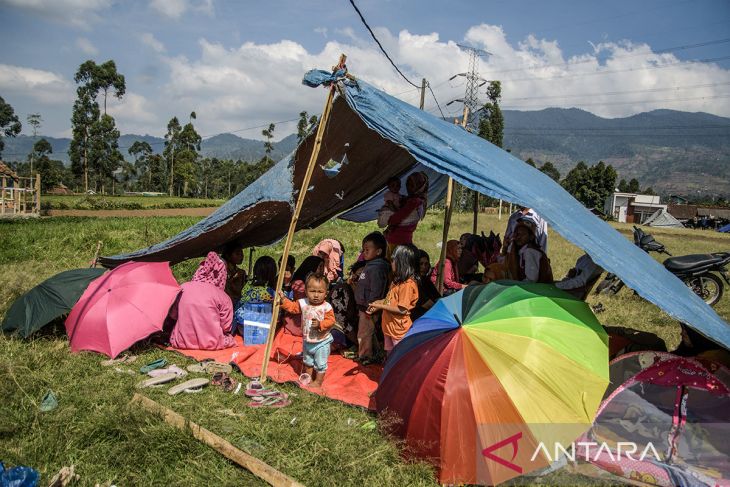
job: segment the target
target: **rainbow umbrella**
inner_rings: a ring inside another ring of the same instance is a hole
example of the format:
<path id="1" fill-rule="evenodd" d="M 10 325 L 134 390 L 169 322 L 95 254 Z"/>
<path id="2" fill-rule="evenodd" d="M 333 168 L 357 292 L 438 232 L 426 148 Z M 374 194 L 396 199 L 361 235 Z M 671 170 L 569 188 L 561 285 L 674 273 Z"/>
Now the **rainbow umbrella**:
<path id="1" fill-rule="evenodd" d="M 385 366 L 376 395 L 377 408 L 390 432 L 406 440 L 406 454 L 430 461 L 438 468 L 441 484 L 495 484 L 549 465 L 564 448 L 569 451 L 572 443 L 590 426 L 608 383 L 608 338 L 602 327 L 586 304 L 551 285 L 502 281 L 482 286 L 473 286 L 441 300 L 415 323 L 403 340 L 395 347 Z"/>

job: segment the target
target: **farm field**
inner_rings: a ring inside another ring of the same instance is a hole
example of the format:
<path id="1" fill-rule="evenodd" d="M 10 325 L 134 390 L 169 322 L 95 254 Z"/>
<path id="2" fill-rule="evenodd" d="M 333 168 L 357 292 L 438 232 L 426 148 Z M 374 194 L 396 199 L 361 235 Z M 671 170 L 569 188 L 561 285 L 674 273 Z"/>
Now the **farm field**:
<path id="1" fill-rule="evenodd" d="M 25 464 L 39 469 L 45 484 L 62 466 L 75 464 L 83 486 L 110 481 L 118 485 L 258 485 L 262 482 L 182 432 L 171 429 L 159 419 L 128 405 L 139 377 L 100 366 L 101 356 L 92 353 L 70 354 L 62 325 L 27 341 L 4 335 L 0 338 L 0 397 L 4 398 L 0 418 L 0 459 L 10 464 Z M 368 427 L 373 417 L 362 410 L 308 393 L 286 384 L 281 389 L 296 395 L 291 406 L 282 409 L 254 410 L 246 407 L 245 399 L 210 388 L 201 394 L 169 397 L 164 390 L 147 389 L 145 394 L 231 441 L 237 446 L 307 485 L 438 485 L 429 466 L 401 460 L 396 443 Z M 161 241 L 198 221 L 197 217 L 159 217 L 151 218 L 43 218 L 34 220 L 0 221 L 0 317 L 15 298 L 43 280 L 60 271 L 88 265 L 100 240 L 105 255 L 134 250 Z M 607 310 L 597 316 L 603 324 L 628 326 L 658 333 L 672 349 L 679 341 L 678 325 L 655 307 L 625 289 L 617 297 L 590 296 L 589 304 L 602 303 Z M 299 263 L 322 237 L 338 237 L 345 245 L 347 266 L 355 260 L 362 236 L 377 228 L 374 223 L 362 224 L 333 220 L 313 230 L 298 232 L 291 250 Z M 674 255 L 730 250 L 730 235 L 690 230 L 650 230 Z M 554 232 L 550 232 L 550 256 L 556 278 L 563 276 L 582 252 Z M 415 237 L 416 245 L 426 250 L 436 262 L 442 227 L 442 214 L 432 211 L 420 225 Z M 172 363 L 187 365 L 190 360 L 171 352 L 139 346 L 140 364 L 163 356 Z M 539 480 L 544 485 L 590 483 L 596 482 L 559 472 Z M 471 214 L 455 214 L 450 233 L 452 239 L 471 229 Z M 53 390 L 59 398 L 59 407 L 51 413 L 40 413 L 37 406 L 47 390 Z M 480 215 L 480 230 L 502 232 L 507 218 L 498 221 L 496 215 Z M 178 281 L 189 280 L 199 260 L 195 259 L 173 266 Z M 254 250 L 253 258 L 267 253 L 278 260 L 282 243 Z M 726 321 L 730 319 L 730 296 L 725 295 L 715 309 Z M 631 225 L 615 225 L 619 232 L 631 239 Z"/>
<path id="2" fill-rule="evenodd" d="M 41 195 L 41 206 L 43 210 L 131 210 L 148 209 L 217 207 L 224 203 L 225 199 L 185 198 L 181 197 L 159 196 L 122 196 L 100 195 Z"/>

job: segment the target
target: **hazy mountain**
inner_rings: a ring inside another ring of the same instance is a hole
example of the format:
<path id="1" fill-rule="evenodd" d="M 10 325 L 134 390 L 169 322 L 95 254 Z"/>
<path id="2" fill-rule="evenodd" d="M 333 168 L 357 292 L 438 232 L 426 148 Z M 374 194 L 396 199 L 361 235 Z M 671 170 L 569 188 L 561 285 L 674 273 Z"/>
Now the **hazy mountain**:
<path id="1" fill-rule="evenodd" d="M 704 113 L 693 113 L 668 110 L 657 110 L 623 118 L 605 119 L 579 109 L 551 109 L 525 112 L 505 110 L 505 147 L 522 159 L 533 158 L 539 165 L 546 161 L 552 161 L 564 176 L 579 160 L 591 164 L 602 160 L 615 166 L 622 178 L 637 177 L 643 186 L 652 186 L 661 193 L 702 194 L 719 194 L 730 195 L 730 119 Z M 202 141 L 202 156 L 227 159 L 255 161 L 264 156 L 264 149 L 262 140 L 245 139 L 233 134 L 221 134 Z M 5 149 L 2 156 L 5 161 L 25 160 L 35 140 L 27 135 L 14 138 L 5 138 Z M 123 135 L 120 139 L 120 147 L 125 157 L 130 158 L 127 150 L 135 140 L 146 140 L 158 153 L 164 149 L 164 139 L 147 135 Z M 296 135 L 291 135 L 274 144 L 273 160 L 278 160 L 292 151 L 296 145 Z M 46 137 L 52 145 L 55 158 L 68 162 L 67 154 L 69 139 Z"/>
<path id="2" fill-rule="evenodd" d="M 579 109 L 552 109 L 529 112 L 505 110 L 505 146 L 522 159 L 533 158 L 539 165 L 548 160 L 554 163 L 564 176 L 580 159 L 591 165 L 601 160 L 614 166 L 622 179 L 638 178 L 643 187 L 650 186 L 661 193 L 702 194 L 719 194 L 730 195 L 730 119 L 705 113 L 693 113 L 668 110 L 657 110 L 623 118 L 605 119 Z"/>

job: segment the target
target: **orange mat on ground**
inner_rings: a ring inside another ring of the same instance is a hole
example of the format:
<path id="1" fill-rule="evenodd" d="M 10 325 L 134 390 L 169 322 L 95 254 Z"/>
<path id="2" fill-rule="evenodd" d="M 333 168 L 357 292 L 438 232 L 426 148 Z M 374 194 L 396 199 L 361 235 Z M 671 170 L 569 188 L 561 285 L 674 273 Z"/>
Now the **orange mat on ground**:
<path id="1" fill-rule="evenodd" d="M 328 367 L 323 387 L 320 391 L 305 386 L 305 390 L 333 399 L 374 410 L 374 398 L 370 397 L 377 387 L 382 370 L 382 365 L 371 365 L 364 367 L 354 361 L 332 353 L 329 358 Z M 302 350 L 302 339 L 281 330 L 275 338 L 268 367 L 267 376 L 277 383 L 296 382 L 303 368 L 301 356 L 297 356 Z M 241 336 L 235 336 L 236 347 L 213 351 L 177 349 L 171 347 L 167 350 L 175 351 L 196 360 L 211 359 L 225 363 L 236 363 L 245 376 L 253 378 L 260 376 L 261 368 L 265 345 L 245 346 Z"/>

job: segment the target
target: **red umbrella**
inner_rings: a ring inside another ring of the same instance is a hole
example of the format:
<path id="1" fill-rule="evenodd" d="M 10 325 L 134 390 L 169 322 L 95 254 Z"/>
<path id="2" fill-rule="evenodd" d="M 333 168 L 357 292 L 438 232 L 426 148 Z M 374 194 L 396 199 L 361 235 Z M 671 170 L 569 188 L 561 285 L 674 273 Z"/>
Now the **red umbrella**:
<path id="1" fill-rule="evenodd" d="M 168 262 L 128 262 L 103 275 L 91 283 L 77 303 L 72 309 L 65 323 L 72 351 L 90 350 L 105 354 L 113 358 L 140 340 L 161 329 L 168 312 L 180 289 L 170 269 Z"/>

